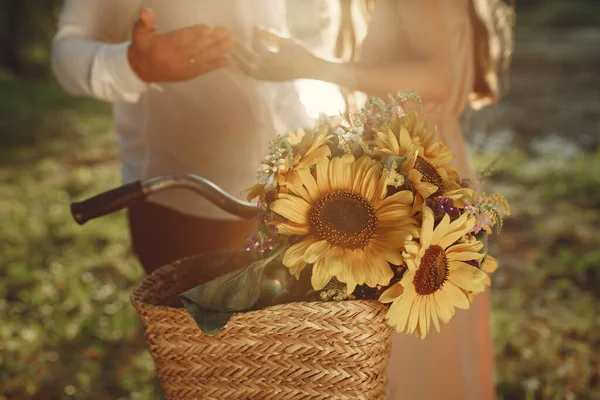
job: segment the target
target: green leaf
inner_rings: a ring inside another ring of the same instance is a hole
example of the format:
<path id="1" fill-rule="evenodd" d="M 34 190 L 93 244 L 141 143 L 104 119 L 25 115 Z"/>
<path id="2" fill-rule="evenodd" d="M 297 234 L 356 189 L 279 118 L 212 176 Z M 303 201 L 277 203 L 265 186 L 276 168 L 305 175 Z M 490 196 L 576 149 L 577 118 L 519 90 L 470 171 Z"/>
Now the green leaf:
<path id="1" fill-rule="evenodd" d="M 245 268 L 234 271 L 182 293 L 179 297 L 188 313 L 192 316 L 199 327 L 205 333 L 211 335 L 218 333 L 226 324 L 235 312 L 251 309 L 259 300 L 261 292 L 261 283 L 264 278 L 265 268 L 281 256 L 283 251 L 279 250 L 269 257 L 255 262 Z"/>
<path id="2" fill-rule="evenodd" d="M 400 168 L 406 159 L 406 156 L 398 157 L 399 156 L 388 155 L 383 158 L 383 165 L 384 165 L 386 169 L 390 170 L 394 169 L 394 164 L 395 162 L 396 169 L 398 172 L 403 173 L 404 171 Z"/>
<path id="3" fill-rule="evenodd" d="M 207 310 L 202 308 L 185 296 L 180 296 L 180 298 L 183 303 L 186 310 L 192 317 L 195 321 L 197 325 L 202 331 L 204 333 L 208 335 L 216 335 L 228 323 L 229 319 L 233 316 L 234 312 L 227 312 Z"/>

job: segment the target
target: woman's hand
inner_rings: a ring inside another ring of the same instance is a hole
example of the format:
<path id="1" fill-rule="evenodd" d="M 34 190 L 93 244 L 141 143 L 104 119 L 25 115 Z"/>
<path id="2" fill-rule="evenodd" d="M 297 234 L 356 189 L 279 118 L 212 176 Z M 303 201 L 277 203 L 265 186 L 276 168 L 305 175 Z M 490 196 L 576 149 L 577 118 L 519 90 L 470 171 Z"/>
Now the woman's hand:
<path id="1" fill-rule="evenodd" d="M 141 9 L 139 21 L 134 25 L 132 42 L 128 50 L 128 60 L 132 69 L 144 82 L 151 83 L 184 81 L 230 64 L 225 54 L 237 44 L 231 37 L 231 32 L 225 28 L 218 28 L 214 29 L 203 25 L 194 26 L 160 34 L 156 32 L 156 17 L 149 9 Z"/>
<path id="2" fill-rule="evenodd" d="M 271 81 L 285 81 L 313 77 L 321 60 L 299 42 L 291 38 L 283 36 L 272 31 L 256 28 L 255 33 L 253 49 L 249 49 L 239 45 L 237 51 L 233 53 L 233 57 L 240 69 L 250 76 L 260 80 Z"/>

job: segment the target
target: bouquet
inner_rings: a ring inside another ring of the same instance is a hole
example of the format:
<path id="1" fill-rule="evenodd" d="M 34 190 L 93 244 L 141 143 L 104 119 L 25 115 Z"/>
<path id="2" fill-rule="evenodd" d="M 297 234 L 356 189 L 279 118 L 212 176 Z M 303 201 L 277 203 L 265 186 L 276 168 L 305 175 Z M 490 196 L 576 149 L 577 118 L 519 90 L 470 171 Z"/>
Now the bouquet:
<path id="1" fill-rule="evenodd" d="M 456 308 L 468 309 L 474 296 L 485 291 L 491 284 L 490 275 L 497 267 L 497 261 L 487 252 L 487 235 L 501 230 L 504 215 L 510 214 L 508 204 L 501 195 L 478 193 L 476 180 L 462 179 L 453 163 L 454 155 L 445 144 L 435 140 L 436 131 L 427 129 L 421 117 L 421 102 L 417 95 L 410 91 L 400 93 L 388 102 L 372 97 L 361 111 L 341 118 L 338 123 L 324 117 L 312 130 L 300 130 L 279 136 L 270 143 L 267 155 L 257 170 L 257 182 L 249 191 L 248 200 L 258 199 L 257 231 L 246 243 L 246 250 L 256 255 L 252 264 L 181 294 L 180 298 L 201 329 L 208 334 L 217 333 L 234 313 L 257 309 L 292 301 L 342 301 L 376 299 L 388 306 L 386 320 L 395 330 L 424 338 L 434 326 L 439 333 L 441 324 L 450 321 Z M 405 103 L 411 100 L 417 103 L 420 112 L 405 112 Z"/>

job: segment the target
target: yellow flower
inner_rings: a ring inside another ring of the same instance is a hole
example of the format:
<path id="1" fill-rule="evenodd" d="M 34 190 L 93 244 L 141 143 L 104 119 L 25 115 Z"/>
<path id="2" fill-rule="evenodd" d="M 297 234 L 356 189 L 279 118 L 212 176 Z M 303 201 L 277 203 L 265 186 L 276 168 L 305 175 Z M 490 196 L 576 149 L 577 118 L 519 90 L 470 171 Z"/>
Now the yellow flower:
<path id="1" fill-rule="evenodd" d="M 447 214 L 434 230 L 434 214 L 429 207 L 423 206 L 423 224 L 422 222 L 419 241 L 406 241 L 403 257 L 408 268 L 400 282 L 393 285 L 381 295 L 380 301 L 384 303 L 392 303 L 387 315 L 389 325 L 394 326 L 398 332 L 405 331 L 409 334 L 415 334 L 423 338 L 427 335 L 432 320 L 437 332 L 440 328 L 439 320 L 446 324 L 455 313 L 455 308 L 468 309 L 470 304 L 466 292 L 481 293 L 486 289 L 489 279 L 486 273 L 464 261 L 479 260 L 484 256 L 480 252 L 484 245 L 478 240 L 459 242 L 473 227 L 475 220 L 466 213 L 452 223 Z"/>
<path id="2" fill-rule="evenodd" d="M 412 215 L 413 194 L 406 190 L 387 197 L 387 174 L 379 163 L 367 156 L 356 160 L 352 154 L 330 159 L 321 157 L 317 162 L 314 174 L 308 169 L 297 170 L 297 180 L 288 185 L 289 193 L 280 193 L 277 200 L 271 204 L 271 210 L 289 220 L 283 223 L 276 223 L 280 234 L 305 236 L 302 241 L 290 247 L 284 255 L 283 263 L 296 278 L 307 264 L 313 264 L 312 285 L 315 290 L 323 289 L 333 277 L 346 284 L 348 294 L 352 293 L 357 285 L 366 284 L 371 287 L 388 284 L 394 273 L 389 264 L 399 265 L 403 262 L 400 251 L 403 243 L 419 233 Z"/>
<path id="3" fill-rule="evenodd" d="M 394 119 L 386 126 L 382 127 L 378 133 L 375 141 L 376 153 L 383 155 L 393 155 L 401 157 L 405 155 L 412 146 L 417 146 L 418 154 L 431 164 L 436 168 L 450 164 L 455 156 L 447 147 L 444 143 L 439 141 L 435 142 L 437 129 L 427 130 L 424 120 L 419 121 L 417 113 L 412 112 L 407 114 L 402 119 Z"/>
<path id="4" fill-rule="evenodd" d="M 493 273 L 497 270 L 498 266 L 498 263 L 496 259 L 492 256 L 488 254 L 485 261 L 482 266 L 482 270 L 487 273 Z"/>
<path id="5" fill-rule="evenodd" d="M 442 168 L 437 168 L 422 157 L 418 155 L 418 147 L 414 145 L 408 151 L 405 156 L 405 160 L 400 167 L 416 194 L 415 198 L 414 211 L 420 211 L 425 199 L 431 196 L 437 197 L 440 196 L 448 197 L 453 200 L 455 207 L 464 208 L 465 204 L 463 199 L 471 199 L 474 193 L 472 189 L 460 187 L 458 173 L 455 177 L 449 178 L 449 171 L 453 171 L 452 167 L 448 166 L 442 166 Z"/>
<path id="6" fill-rule="evenodd" d="M 298 134 L 293 137 L 293 142 L 298 142 L 297 147 L 294 152 L 294 156 L 293 169 L 295 170 L 308 167 L 315 165 L 318 160 L 324 157 L 329 157 L 331 154 L 328 144 L 333 135 L 329 134 L 329 127 L 325 125 L 306 133 L 301 129 L 298 130 Z"/>
<path id="7" fill-rule="evenodd" d="M 266 192 L 276 187 L 275 183 L 281 187 L 285 187 L 290 179 L 295 181 L 298 170 L 308 168 L 314 165 L 321 158 L 330 156 L 329 139 L 333 136 L 328 134 L 329 130 L 327 126 L 323 126 L 307 132 L 300 128 L 296 133 L 290 132 L 286 137 L 287 142 L 293 147 L 293 161 L 291 165 L 285 154 L 282 159 L 270 154 L 261 165 L 257 173 L 261 178 L 255 185 L 248 189 L 249 193 L 247 197 L 248 201 L 250 201 L 257 197 L 264 201 Z M 283 149 L 278 152 L 283 154 Z"/>
<path id="8" fill-rule="evenodd" d="M 375 155 L 382 158 L 387 156 L 406 157 L 402 167 L 404 173 L 417 193 L 417 209 L 422 204 L 424 199 L 430 196 L 440 196 L 447 192 L 461 189 L 461 183 L 457 168 L 451 165 L 454 155 L 443 142 L 434 142 L 436 130 L 427 131 L 424 121 L 418 121 L 417 114 L 413 112 L 406 115 L 401 119 L 393 119 L 389 125 L 381 128 L 374 142 L 375 150 Z"/>

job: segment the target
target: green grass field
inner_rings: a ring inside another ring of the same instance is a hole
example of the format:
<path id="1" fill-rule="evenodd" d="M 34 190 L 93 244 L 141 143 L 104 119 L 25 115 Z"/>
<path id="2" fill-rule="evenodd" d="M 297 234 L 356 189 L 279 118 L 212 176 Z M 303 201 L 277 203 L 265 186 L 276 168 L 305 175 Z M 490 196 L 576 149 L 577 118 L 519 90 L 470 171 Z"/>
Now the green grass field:
<path id="1" fill-rule="evenodd" d="M 69 203 L 119 185 L 118 155 L 111 129 L 110 107 L 90 100 L 76 99 L 65 94 L 53 83 L 30 83 L 0 78 L 0 265 L 0 399 L 149 399 L 154 388 L 152 360 L 146 351 L 140 323 L 129 301 L 131 289 L 143 276 L 130 251 L 126 224 L 123 213 L 78 227 L 69 215 Z M 492 241 L 492 252 L 500 257 L 501 268 L 495 276 L 493 293 L 498 399 L 591 399 L 600 397 L 599 369 L 600 357 L 600 291 L 600 190 L 600 153 L 582 154 L 567 162 L 558 158 L 530 158 L 520 149 L 513 149 L 499 164 L 495 176 L 489 180 L 489 189 L 504 193 L 512 204 L 513 216 L 506 221 L 504 234 Z M 486 164 L 479 156 L 476 165 Z"/>

